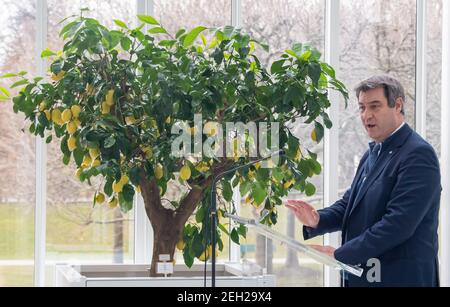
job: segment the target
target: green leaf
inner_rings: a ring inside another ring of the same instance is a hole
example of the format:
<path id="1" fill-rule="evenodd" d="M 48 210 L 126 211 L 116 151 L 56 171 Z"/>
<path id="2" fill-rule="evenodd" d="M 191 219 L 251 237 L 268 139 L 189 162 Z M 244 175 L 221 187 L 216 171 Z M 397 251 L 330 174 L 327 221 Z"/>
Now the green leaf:
<path id="1" fill-rule="evenodd" d="M 229 181 L 223 180 L 222 181 L 222 194 L 224 198 L 227 202 L 230 202 L 232 199 L 233 193 L 232 188 Z"/>
<path id="2" fill-rule="evenodd" d="M 63 155 L 63 163 L 64 165 L 68 165 L 70 162 L 70 155 Z"/>
<path id="3" fill-rule="evenodd" d="M 11 97 L 10 96 L 10 95 L 9 91 L 5 88 L 0 86 L 0 91 L 4 93 L 7 98 Z"/>
<path id="4" fill-rule="evenodd" d="M 30 82 L 26 79 L 21 79 L 23 80 L 20 80 L 16 82 L 12 85 L 11 84 L 11 88 L 13 88 L 23 85 L 27 84 Z"/>
<path id="5" fill-rule="evenodd" d="M 241 183 L 239 187 L 240 193 L 242 196 L 246 195 L 251 189 L 251 182 L 247 181 L 243 181 L 245 182 Z"/>
<path id="6" fill-rule="evenodd" d="M 131 183 L 136 186 L 140 184 L 140 168 L 136 167 L 133 167 L 129 172 L 129 178 Z"/>
<path id="7" fill-rule="evenodd" d="M 134 197 L 135 191 L 132 185 L 128 184 L 127 184 L 125 185 L 124 185 L 121 193 L 122 193 L 124 198 L 126 202 L 132 202 Z"/>
<path id="8" fill-rule="evenodd" d="M 305 193 L 307 196 L 311 196 L 315 194 L 316 190 L 315 186 L 312 183 L 308 182 L 307 181 L 305 188 Z"/>
<path id="9" fill-rule="evenodd" d="M 199 26 L 195 28 L 188 33 L 185 38 L 183 44 L 184 47 L 188 47 L 192 45 L 199 34 L 203 31 L 207 29 L 208 28 L 203 26 Z"/>
<path id="10" fill-rule="evenodd" d="M 191 254 L 189 250 L 190 249 L 185 248 L 183 252 L 183 258 L 185 263 L 188 268 L 191 268 L 194 262 L 194 258 Z"/>
<path id="11" fill-rule="evenodd" d="M 52 140 L 52 135 L 51 135 L 47 137 L 46 140 L 46 144 L 49 144 Z"/>
<path id="12" fill-rule="evenodd" d="M 125 22 L 122 21 L 117 19 L 112 20 L 114 21 L 114 23 L 120 27 L 127 29 L 128 29 L 128 28 Z"/>
<path id="13" fill-rule="evenodd" d="M 148 30 L 149 33 L 154 34 L 161 33 L 166 34 L 169 32 L 165 31 L 167 30 L 161 27 L 155 27 L 153 28 Z"/>
<path id="14" fill-rule="evenodd" d="M 284 51 L 288 54 L 295 58 L 299 58 L 298 55 L 292 50 L 288 49 Z"/>
<path id="15" fill-rule="evenodd" d="M 84 150 L 79 147 L 78 147 L 73 151 L 74 159 L 78 167 L 81 165 L 85 155 Z"/>
<path id="16" fill-rule="evenodd" d="M 104 187 L 104 191 L 106 195 L 111 196 L 113 192 L 112 187 L 112 186 L 114 179 L 112 178 L 108 178 L 106 182 Z"/>
<path id="17" fill-rule="evenodd" d="M 332 128 L 332 123 L 327 113 L 325 112 L 324 112 L 321 114 L 325 125 L 328 129 Z"/>
<path id="18" fill-rule="evenodd" d="M 296 157 L 298 149 L 299 149 L 299 139 L 290 133 L 289 134 L 288 141 L 287 156 L 292 159 L 293 159 Z"/>
<path id="19" fill-rule="evenodd" d="M 259 205 L 262 203 L 267 196 L 267 192 L 265 188 L 258 182 L 257 182 L 253 184 L 252 189 L 252 195 L 256 203 Z"/>
<path id="20" fill-rule="evenodd" d="M 218 226 L 222 232 L 223 232 L 228 235 L 230 235 L 228 231 L 225 227 L 224 225 L 220 224 L 218 224 Z"/>
<path id="21" fill-rule="evenodd" d="M 195 219 L 197 223 L 202 223 L 205 217 L 205 211 L 204 206 L 202 206 L 198 208 L 195 216 Z"/>
<path id="22" fill-rule="evenodd" d="M 42 51 L 41 56 L 41 58 L 44 58 L 56 55 L 56 53 L 52 51 L 47 48 L 46 49 Z"/>
<path id="23" fill-rule="evenodd" d="M 311 63 L 309 64 L 308 65 L 308 74 L 313 82 L 313 83 L 317 87 L 321 72 L 321 68 L 319 64 L 317 63 Z"/>
<path id="24" fill-rule="evenodd" d="M 319 122 L 315 122 L 315 128 L 316 132 L 317 142 L 318 143 L 321 141 L 324 135 L 324 130 L 323 126 Z"/>
<path id="25" fill-rule="evenodd" d="M 137 15 L 138 19 L 144 22 L 145 23 L 153 25 L 159 25 L 159 23 L 156 19 L 151 16 L 147 15 Z"/>
<path id="26" fill-rule="evenodd" d="M 237 230 L 238 234 L 242 236 L 244 238 L 246 238 L 247 231 L 247 227 L 245 225 L 241 224 L 240 224 Z"/>
<path id="27" fill-rule="evenodd" d="M 127 51 L 130 49 L 132 42 L 128 37 L 124 36 L 124 38 L 123 36 L 120 42 L 123 49 Z"/>
<path id="28" fill-rule="evenodd" d="M 271 73 L 274 74 L 282 72 L 284 70 L 283 65 L 285 61 L 284 59 L 280 60 L 279 60 L 272 63 L 271 68 Z"/>
<path id="29" fill-rule="evenodd" d="M 283 171 L 279 168 L 276 168 L 272 169 L 272 177 L 276 179 L 279 183 L 280 182 L 284 179 L 284 175 Z"/>
<path id="30" fill-rule="evenodd" d="M 240 244 L 239 239 L 239 235 L 237 230 L 235 229 L 237 228 L 233 228 L 233 229 L 230 234 L 230 237 L 233 242 L 237 244 Z"/>
<path id="31" fill-rule="evenodd" d="M 18 75 L 14 73 L 8 73 L 3 75 L 0 77 L 0 79 L 7 78 L 15 77 Z"/>
<path id="32" fill-rule="evenodd" d="M 116 139 L 115 139 L 114 135 L 109 136 L 105 141 L 104 144 L 104 148 L 111 148 L 116 143 Z"/>

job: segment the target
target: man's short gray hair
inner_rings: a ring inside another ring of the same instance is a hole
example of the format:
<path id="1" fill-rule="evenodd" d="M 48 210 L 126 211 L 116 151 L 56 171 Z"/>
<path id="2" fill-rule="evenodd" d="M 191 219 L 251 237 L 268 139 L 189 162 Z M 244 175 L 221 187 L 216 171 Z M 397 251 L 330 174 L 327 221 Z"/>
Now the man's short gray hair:
<path id="1" fill-rule="evenodd" d="M 379 88 L 380 87 L 384 88 L 384 92 L 388 102 L 388 106 L 392 108 L 395 107 L 395 103 L 397 98 L 402 98 L 403 102 L 406 102 L 404 89 L 400 82 L 394 78 L 390 76 L 386 75 L 377 75 L 369 78 L 361 82 L 355 89 L 356 95 L 358 99 L 361 92 L 365 92 L 371 89 Z M 401 113 L 404 114 L 404 105 L 402 105 Z"/>

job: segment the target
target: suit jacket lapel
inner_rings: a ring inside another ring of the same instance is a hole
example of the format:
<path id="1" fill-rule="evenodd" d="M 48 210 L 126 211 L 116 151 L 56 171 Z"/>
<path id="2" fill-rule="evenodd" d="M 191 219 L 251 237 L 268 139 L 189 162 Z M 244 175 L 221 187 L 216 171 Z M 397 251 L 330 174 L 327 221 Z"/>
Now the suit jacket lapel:
<path id="1" fill-rule="evenodd" d="M 406 123 L 394 136 L 392 140 L 382 151 L 381 155 L 378 160 L 374 167 L 368 175 L 359 192 L 356 191 L 357 194 L 349 213 L 348 216 L 350 216 L 357 206 L 358 206 L 368 189 L 381 173 L 388 163 L 398 150 L 398 147 L 401 147 L 412 132 L 412 130 Z"/>

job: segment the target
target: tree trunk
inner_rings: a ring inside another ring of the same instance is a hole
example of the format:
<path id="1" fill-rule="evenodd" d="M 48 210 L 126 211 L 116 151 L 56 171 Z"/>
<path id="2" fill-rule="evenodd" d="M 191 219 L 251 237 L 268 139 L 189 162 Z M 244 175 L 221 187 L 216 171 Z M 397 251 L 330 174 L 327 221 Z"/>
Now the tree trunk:
<path id="1" fill-rule="evenodd" d="M 153 249 L 150 272 L 150 277 L 158 276 L 156 269 L 160 254 L 168 254 L 170 257 L 170 261 L 174 261 L 174 255 L 176 244 L 182 237 L 184 226 L 206 194 L 213 181 L 215 175 L 210 176 L 205 179 L 190 183 L 191 189 L 182 199 L 179 204 L 179 207 L 175 210 L 165 208 L 162 204 L 158 185 L 155 179 L 147 177 L 143 169 L 140 174 L 140 185 L 147 215 L 152 226 L 154 234 Z M 215 166 L 212 170 L 213 174 L 219 174 L 228 168 L 233 163 L 229 161 L 225 161 Z"/>
<path id="2" fill-rule="evenodd" d="M 163 254 L 169 255 L 170 261 L 174 261 L 174 256 L 176 244 L 182 237 L 184 226 L 188 219 L 192 214 L 199 203 L 201 202 L 203 194 L 203 187 L 192 188 L 190 192 L 181 200 L 178 210 L 167 209 L 163 207 L 159 193 L 159 188 L 155 180 L 148 180 L 144 173 L 141 173 L 141 185 L 142 195 L 144 200 L 146 212 L 152 226 L 154 235 L 153 240 L 153 253 L 151 262 L 150 277 L 163 276 L 157 273 L 157 262 L 159 262 L 159 256 Z"/>
<path id="3" fill-rule="evenodd" d="M 160 262 L 159 257 L 164 254 L 170 256 L 170 261 L 173 262 L 174 258 L 175 248 L 178 241 L 179 241 L 183 231 L 184 223 L 182 224 L 174 225 L 173 219 L 165 219 L 164 223 L 160 224 L 156 230 L 154 225 L 153 228 L 154 228 L 153 247 L 153 251 L 150 272 L 150 276 L 154 277 L 157 276 L 165 276 L 162 274 L 157 274 L 157 262 Z"/>

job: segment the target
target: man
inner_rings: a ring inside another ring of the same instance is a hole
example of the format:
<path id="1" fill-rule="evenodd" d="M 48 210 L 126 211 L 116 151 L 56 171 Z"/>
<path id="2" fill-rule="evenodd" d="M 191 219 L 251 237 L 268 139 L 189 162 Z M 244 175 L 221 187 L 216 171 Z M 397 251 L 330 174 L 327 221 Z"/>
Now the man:
<path id="1" fill-rule="evenodd" d="M 304 225 L 303 234 L 305 239 L 336 231 L 342 231 L 342 246 L 336 249 L 329 246 L 316 246 L 315 248 L 346 264 L 359 265 L 365 270 L 361 278 L 345 273 L 345 286 L 438 286 L 438 216 L 441 189 L 439 163 L 436 155 L 431 146 L 404 122 L 404 110 L 405 96 L 403 88 L 398 81 L 388 76 L 374 76 L 360 83 L 356 89 L 362 123 L 372 141 L 369 145 L 369 149 L 362 158 L 351 186 L 339 201 L 327 208 L 317 211 L 307 203 L 300 201 L 288 201 L 287 205 Z M 378 282 L 367 279 L 367 273 L 372 266 L 366 266 L 368 259 L 379 259 L 381 273 Z"/>

